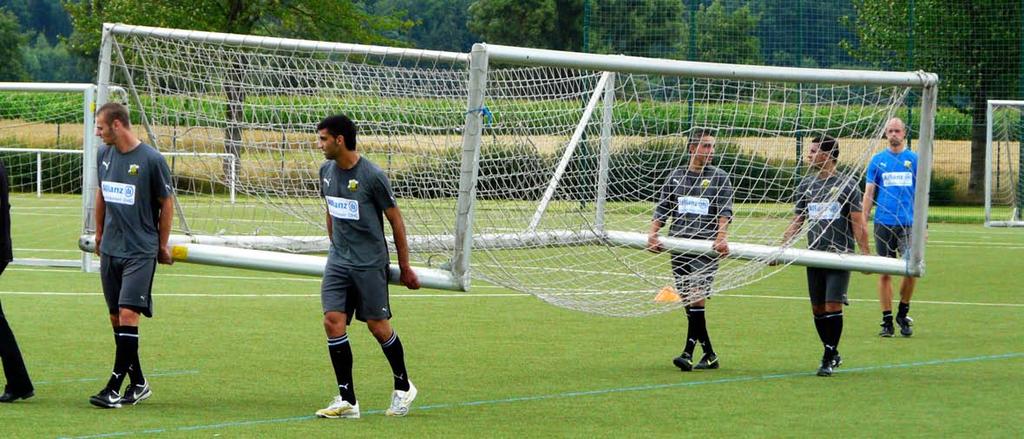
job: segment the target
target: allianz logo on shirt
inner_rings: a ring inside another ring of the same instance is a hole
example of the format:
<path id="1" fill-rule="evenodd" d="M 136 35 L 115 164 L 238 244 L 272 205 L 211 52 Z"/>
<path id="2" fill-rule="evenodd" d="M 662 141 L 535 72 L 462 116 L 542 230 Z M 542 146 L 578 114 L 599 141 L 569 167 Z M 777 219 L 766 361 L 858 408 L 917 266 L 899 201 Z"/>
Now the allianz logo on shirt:
<path id="1" fill-rule="evenodd" d="M 909 187 L 913 185 L 913 174 L 910 172 L 886 172 L 882 174 L 883 185 L 888 187 L 892 186 Z"/>
<path id="2" fill-rule="evenodd" d="M 135 200 L 136 190 L 135 185 L 115 182 L 111 182 L 103 181 L 101 187 L 103 198 L 105 202 L 110 203 L 128 205 L 135 205 Z"/>
<path id="3" fill-rule="evenodd" d="M 359 201 L 339 197 L 325 196 L 326 201 L 330 215 L 335 218 L 347 220 L 359 220 Z"/>

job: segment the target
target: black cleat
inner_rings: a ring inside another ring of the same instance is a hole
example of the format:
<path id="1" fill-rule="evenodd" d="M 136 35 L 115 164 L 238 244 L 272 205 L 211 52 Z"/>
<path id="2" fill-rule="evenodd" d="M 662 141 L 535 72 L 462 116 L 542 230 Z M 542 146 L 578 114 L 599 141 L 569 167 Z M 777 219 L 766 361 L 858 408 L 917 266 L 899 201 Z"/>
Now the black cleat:
<path id="1" fill-rule="evenodd" d="M 677 367 L 683 371 L 690 371 L 693 369 L 692 358 L 692 354 L 684 352 L 680 356 L 673 359 L 673 364 Z"/>
<path id="2" fill-rule="evenodd" d="M 121 396 L 118 395 L 117 391 L 109 389 L 103 389 L 97 394 L 91 397 L 89 401 L 93 405 L 102 408 L 114 409 L 115 408 L 121 408 L 123 400 Z"/>
<path id="3" fill-rule="evenodd" d="M 20 399 L 28 399 L 34 396 L 34 390 L 30 389 L 25 391 L 19 391 L 5 390 L 1 396 L 0 394 L 0 403 L 12 403 Z"/>
<path id="4" fill-rule="evenodd" d="M 705 353 L 701 359 L 693 368 L 697 370 L 714 369 L 719 369 L 719 363 L 717 355 L 713 354 L 709 354 Z"/>
<path id="5" fill-rule="evenodd" d="M 821 365 L 817 371 L 817 376 L 828 377 L 832 376 L 833 372 L 833 359 L 823 358 L 821 364 Z"/>
<path id="6" fill-rule="evenodd" d="M 842 359 L 838 352 L 839 351 L 836 351 L 835 356 L 832 358 L 831 363 L 831 368 L 834 369 L 840 367 L 842 364 Z"/>
<path id="7" fill-rule="evenodd" d="M 888 323 L 883 322 L 881 325 L 881 330 L 878 335 L 885 338 L 893 337 L 894 333 L 894 328 L 892 323 Z"/>
<path id="8" fill-rule="evenodd" d="M 912 336 L 913 332 L 912 328 L 913 324 L 913 319 L 908 316 L 903 317 L 897 317 L 896 322 L 900 328 L 900 334 L 904 337 L 908 337 Z"/>
<path id="9" fill-rule="evenodd" d="M 152 393 L 147 381 L 141 385 L 137 384 L 130 385 L 125 391 L 125 395 L 122 399 L 122 404 L 127 405 L 134 405 L 150 397 Z"/>

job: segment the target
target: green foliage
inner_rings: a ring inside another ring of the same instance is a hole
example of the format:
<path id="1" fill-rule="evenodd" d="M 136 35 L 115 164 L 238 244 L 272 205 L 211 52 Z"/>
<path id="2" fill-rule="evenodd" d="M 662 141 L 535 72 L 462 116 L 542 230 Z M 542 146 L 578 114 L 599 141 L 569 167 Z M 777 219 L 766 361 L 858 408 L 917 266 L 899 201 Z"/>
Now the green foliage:
<path id="1" fill-rule="evenodd" d="M 405 33 L 397 34 L 392 38 L 408 41 L 414 47 L 433 50 L 468 52 L 473 44 L 480 39 L 468 30 L 469 6 L 476 0 L 379 0 L 373 3 L 373 13 L 387 16 L 398 15 L 404 12 L 404 16 L 412 19 L 414 24 Z"/>
<path id="2" fill-rule="evenodd" d="M 42 34 L 50 44 L 56 44 L 62 36 L 70 35 L 72 29 L 69 17 L 63 7 L 60 0 L 0 0 L 0 8 L 5 8 L 14 14 L 26 34 Z"/>
<path id="3" fill-rule="evenodd" d="M 586 50 L 593 53 L 622 54 L 637 56 L 682 59 L 686 58 L 688 46 L 687 21 L 687 12 L 683 1 L 675 0 L 589 0 L 591 9 L 588 36 L 589 46 Z"/>
<path id="4" fill-rule="evenodd" d="M 469 7 L 470 20 L 469 29 L 489 43 L 524 46 L 528 47 L 563 50 L 579 50 L 582 42 L 582 24 L 583 0 L 478 0 Z"/>
<path id="5" fill-rule="evenodd" d="M 20 47 L 24 40 L 16 16 L 4 8 L 0 8 L 0 61 L 0 81 L 23 81 L 29 79 L 22 63 L 22 51 Z"/>
<path id="6" fill-rule="evenodd" d="M 745 5 L 732 11 L 727 11 L 722 1 L 716 0 L 708 7 L 702 5 L 697 15 L 697 47 L 699 51 L 699 59 L 703 61 L 723 63 L 752 64 L 758 64 L 762 61 L 759 39 L 756 34 L 760 15 L 751 12 L 750 6 Z"/>
<path id="7" fill-rule="evenodd" d="M 952 177 L 937 176 L 933 174 L 930 184 L 929 201 L 929 206 L 945 206 L 952 205 L 955 200 L 955 191 L 956 179 Z"/>
<path id="8" fill-rule="evenodd" d="M 182 2 L 175 0 L 152 0 L 142 4 L 132 0 L 84 0 L 80 2 L 67 2 L 65 6 L 72 18 L 75 30 L 70 39 L 72 48 L 78 53 L 93 54 L 98 52 L 103 22 L 114 22 L 205 31 L 263 35 L 354 43 L 397 44 L 395 40 L 384 37 L 383 33 L 408 29 L 413 23 L 395 16 L 377 16 L 367 13 L 359 3 L 346 1 L 290 0 L 199 0 L 191 2 Z"/>
<path id="9" fill-rule="evenodd" d="M 25 46 L 23 55 L 24 65 L 29 77 L 38 82 L 75 82 L 88 83 L 94 80 L 93 68 L 95 64 L 93 60 L 83 58 L 69 52 L 65 41 L 59 41 L 52 46 L 42 33 L 38 33 L 33 40 L 32 44 Z"/>

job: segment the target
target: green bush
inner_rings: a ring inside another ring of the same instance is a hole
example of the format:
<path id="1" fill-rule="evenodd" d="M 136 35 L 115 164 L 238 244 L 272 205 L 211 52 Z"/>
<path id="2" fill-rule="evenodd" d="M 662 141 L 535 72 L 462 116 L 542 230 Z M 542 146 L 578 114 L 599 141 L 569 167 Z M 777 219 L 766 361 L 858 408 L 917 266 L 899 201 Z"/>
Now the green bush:
<path id="1" fill-rule="evenodd" d="M 947 177 L 932 175 L 930 184 L 929 201 L 929 206 L 943 206 L 952 205 L 955 200 L 955 191 L 956 179 L 952 177 Z"/>

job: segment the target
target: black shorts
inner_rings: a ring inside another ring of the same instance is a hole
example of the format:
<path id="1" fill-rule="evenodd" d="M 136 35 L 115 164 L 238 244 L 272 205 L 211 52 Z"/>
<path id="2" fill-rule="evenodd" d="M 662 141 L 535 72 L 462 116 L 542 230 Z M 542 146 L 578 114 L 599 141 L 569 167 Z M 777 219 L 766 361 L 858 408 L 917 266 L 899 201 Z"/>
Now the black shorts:
<path id="1" fill-rule="evenodd" d="M 714 256 L 679 254 L 673 253 L 671 257 L 671 264 L 677 291 L 684 295 L 693 292 L 705 295 L 710 293 L 715 274 L 718 268 L 718 259 Z"/>
<path id="2" fill-rule="evenodd" d="M 806 268 L 807 275 L 808 289 L 810 300 L 813 305 L 822 305 L 827 302 L 848 304 L 847 294 L 850 278 L 850 271 L 811 267 Z"/>
<path id="3" fill-rule="evenodd" d="M 322 280 L 321 291 L 321 300 L 324 313 L 331 311 L 342 312 L 346 313 L 349 324 L 354 314 L 359 321 L 374 320 L 388 320 L 392 317 L 391 308 L 389 304 L 388 281 L 389 272 L 387 266 L 374 269 L 357 269 L 343 266 L 331 262 L 329 257 Z"/>
<path id="4" fill-rule="evenodd" d="M 892 226 L 875 223 L 874 228 L 876 251 L 880 256 L 893 258 L 904 257 L 908 254 L 911 235 L 911 227 L 895 225 Z"/>
<path id="5" fill-rule="evenodd" d="M 123 258 L 101 254 L 100 274 L 103 291 L 110 315 L 119 315 L 119 308 L 128 308 L 151 318 L 153 307 L 151 293 L 156 264 L 156 258 Z"/>

